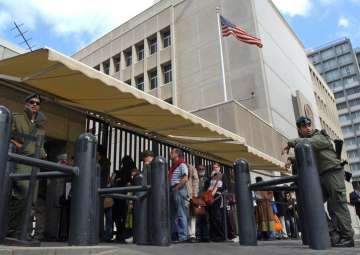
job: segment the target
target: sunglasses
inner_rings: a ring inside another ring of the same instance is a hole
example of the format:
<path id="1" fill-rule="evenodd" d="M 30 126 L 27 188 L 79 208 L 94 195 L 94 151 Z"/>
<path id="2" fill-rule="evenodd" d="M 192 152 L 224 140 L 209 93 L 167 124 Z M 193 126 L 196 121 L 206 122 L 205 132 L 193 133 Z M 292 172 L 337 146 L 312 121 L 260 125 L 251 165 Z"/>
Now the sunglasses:
<path id="1" fill-rule="evenodd" d="M 40 105 L 40 102 L 39 101 L 31 100 L 27 102 L 30 104 L 33 105 Z"/>

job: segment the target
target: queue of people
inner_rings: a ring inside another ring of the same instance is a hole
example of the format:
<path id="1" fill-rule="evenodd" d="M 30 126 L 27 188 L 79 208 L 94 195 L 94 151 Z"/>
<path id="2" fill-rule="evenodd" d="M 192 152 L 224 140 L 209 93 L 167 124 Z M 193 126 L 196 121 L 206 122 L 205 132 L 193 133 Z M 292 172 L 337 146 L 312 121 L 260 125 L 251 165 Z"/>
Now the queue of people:
<path id="1" fill-rule="evenodd" d="M 227 186 L 219 163 L 213 163 L 211 173 L 208 177 L 204 165 L 193 166 L 184 160 L 183 152 L 177 148 L 172 148 L 170 154 L 172 163 L 168 171 L 170 194 L 170 212 L 171 238 L 174 243 L 221 241 L 234 237 L 234 228 L 231 224 L 230 216 L 231 204 L 225 194 Z M 313 146 L 316 155 L 321 185 L 329 216 L 329 227 L 340 236 L 337 240 L 331 239 L 334 247 L 354 247 L 354 232 L 351 226 L 350 214 L 347 206 L 343 167 L 334 149 L 331 139 L 326 133 L 313 129 L 311 121 L 308 117 L 300 117 L 296 122 L 300 138 L 290 140 L 283 150 L 285 154 L 298 143 L 307 142 Z M 275 194 L 270 191 L 257 191 L 254 195 L 258 233 L 258 239 L 267 240 L 275 238 L 297 238 L 299 230 L 297 219 L 296 201 L 293 194 L 284 192 Z M 32 157 L 36 154 L 36 141 L 28 138 L 39 135 L 44 136 L 44 123 L 46 118 L 40 110 L 41 98 L 38 94 L 32 94 L 25 98 L 24 112 L 13 114 L 12 136 L 11 142 L 15 147 L 17 153 Z M 133 235 L 133 206 L 131 201 L 108 198 L 103 201 L 103 215 L 105 219 L 103 241 L 125 243 L 127 239 Z M 123 187 L 134 185 L 134 177 L 142 173 L 146 172 L 155 156 L 152 151 L 144 151 L 141 156 L 145 166 L 140 171 L 130 156 L 125 156 L 121 161 L 121 167 L 110 175 L 111 162 L 106 156 L 106 150 L 99 145 L 97 159 L 101 169 L 100 178 L 100 187 Z M 9 205 L 9 237 L 19 238 L 21 233 L 21 223 L 24 218 L 28 181 L 15 181 L 13 185 Z M 47 219 L 44 204 L 44 199 L 46 192 L 39 188 L 33 202 L 36 221 L 35 236 L 40 240 L 44 240 L 44 228 Z M 360 192 L 357 188 L 350 196 L 351 204 L 355 206 L 360 216 Z M 31 172 L 31 167 L 16 163 L 14 173 L 26 173 Z M 37 156 L 42 159 L 46 159 L 46 152 L 42 143 Z M 71 192 L 65 187 L 67 201 L 71 199 Z M 194 205 L 201 208 L 201 210 L 191 210 Z M 259 176 L 256 181 L 263 181 Z M 194 204 L 196 199 L 201 204 Z"/>

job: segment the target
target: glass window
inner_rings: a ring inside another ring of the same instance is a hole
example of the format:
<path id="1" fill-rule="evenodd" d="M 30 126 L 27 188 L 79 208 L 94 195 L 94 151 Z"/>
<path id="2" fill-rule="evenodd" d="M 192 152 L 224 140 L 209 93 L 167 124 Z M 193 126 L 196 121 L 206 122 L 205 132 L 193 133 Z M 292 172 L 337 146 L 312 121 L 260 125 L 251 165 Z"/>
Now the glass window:
<path id="1" fill-rule="evenodd" d="M 120 59 L 120 54 L 119 54 L 115 56 L 114 55 L 113 60 L 115 72 L 119 72 L 120 70 L 120 61 L 121 57 Z"/>
<path id="2" fill-rule="evenodd" d="M 109 74 L 110 70 L 110 60 L 106 60 L 108 61 L 103 62 L 102 66 L 103 64 L 103 70 L 105 74 Z"/>
<path id="3" fill-rule="evenodd" d="M 343 91 L 339 91 L 339 92 L 334 93 L 335 98 L 337 99 L 343 97 L 344 97 L 344 92 Z"/>
<path id="4" fill-rule="evenodd" d="M 355 94 L 360 93 L 360 86 L 356 86 L 358 87 L 354 87 L 346 90 L 346 94 L 348 95 L 352 95 Z"/>
<path id="5" fill-rule="evenodd" d="M 344 55 L 338 57 L 338 62 L 340 65 L 344 65 L 347 64 L 352 63 L 352 58 L 351 54 L 348 54 Z"/>
<path id="6" fill-rule="evenodd" d="M 336 59 L 331 59 L 325 62 L 323 62 L 323 70 L 326 71 L 333 69 L 337 67 L 337 64 Z"/>
<path id="7" fill-rule="evenodd" d="M 358 150 L 352 150 L 347 152 L 349 160 L 350 159 L 354 159 L 359 157 L 359 155 Z"/>
<path id="8" fill-rule="evenodd" d="M 333 90 L 338 88 L 342 88 L 343 87 L 342 85 L 342 81 L 340 80 L 332 82 L 330 82 L 328 83 L 329 87 Z"/>
<path id="9" fill-rule="evenodd" d="M 341 73 L 343 77 L 351 75 L 355 73 L 355 70 L 354 65 L 349 65 L 341 68 Z"/>
<path id="10" fill-rule="evenodd" d="M 331 81 L 336 80 L 340 78 L 340 75 L 338 70 L 332 70 L 334 71 L 330 71 L 325 74 L 325 76 L 327 81 Z"/>
<path id="11" fill-rule="evenodd" d="M 353 76 L 344 78 L 344 85 L 348 87 L 351 86 L 358 84 L 358 79 L 356 75 Z"/>
<path id="12" fill-rule="evenodd" d="M 150 89 L 151 90 L 157 88 L 158 85 L 157 72 L 158 71 L 154 70 L 149 72 Z"/>
<path id="13" fill-rule="evenodd" d="M 126 66 L 128 66 L 132 65 L 132 52 L 133 51 L 129 50 L 125 52 L 124 52 L 126 64 Z"/>
<path id="14" fill-rule="evenodd" d="M 356 145 L 356 139 L 354 138 L 348 138 L 350 139 L 345 139 L 345 144 L 348 146 Z"/>
<path id="15" fill-rule="evenodd" d="M 140 61 L 144 59 L 144 45 L 140 45 L 138 46 L 137 47 L 137 53 L 138 61 Z"/>
<path id="16" fill-rule="evenodd" d="M 324 60 L 335 57 L 335 53 L 333 49 L 334 48 L 329 48 L 331 49 L 328 49 L 324 51 L 321 52 L 322 59 Z"/>
<path id="17" fill-rule="evenodd" d="M 338 110 L 345 109 L 347 107 L 346 102 L 341 103 L 337 104 L 337 108 Z"/>
<path id="18" fill-rule="evenodd" d="M 157 41 L 156 37 L 149 39 L 149 47 L 150 55 L 151 55 L 157 52 Z"/>
<path id="19" fill-rule="evenodd" d="M 142 76 L 137 78 L 136 79 L 136 87 L 140 90 L 144 91 L 144 77 Z"/>
<path id="20" fill-rule="evenodd" d="M 166 48 L 170 46 L 171 44 L 171 35 L 170 31 L 167 31 L 162 34 L 163 38 L 163 47 Z"/>
<path id="21" fill-rule="evenodd" d="M 348 134 L 353 133 L 353 129 L 352 126 L 345 126 L 347 127 L 342 127 L 342 130 L 343 134 Z"/>
<path id="22" fill-rule="evenodd" d="M 339 55 L 343 54 L 349 51 L 350 48 L 348 43 L 347 42 L 341 45 L 336 46 L 336 54 Z"/>
<path id="23" fill-rule="evenodd" d="M 167 64 L 163 66 L 164 80 L 164 84 L 166 84 L 172 81 L 172 68 L 171 64 Z"/>
<path id="24" fill-rule="evenodd" d="M 351 118 L 356 122 L 360 121 L 360 111 L 355 111 L 357 112 L 352 112 L 351 114 Z"/>
<path id="25" fill-rule="evenodd" d="M 352 171 L 356 170 L 360 170 L 360 163 L 356 163 L 354 164 L 350 164 L 350 167 Z"/>

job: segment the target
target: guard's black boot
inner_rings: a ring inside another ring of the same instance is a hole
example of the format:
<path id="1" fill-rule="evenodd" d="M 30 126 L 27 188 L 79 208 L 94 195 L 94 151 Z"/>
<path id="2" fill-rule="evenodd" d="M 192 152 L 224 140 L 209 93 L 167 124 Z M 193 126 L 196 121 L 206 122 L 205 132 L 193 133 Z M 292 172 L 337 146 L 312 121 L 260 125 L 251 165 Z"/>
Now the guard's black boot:
<path id="1" fill-rule="evenodd" d="M 343 248 L 344 247 L 354 247 L 354 240 L 352 239 L 345 239 L 341 238 L 339 242 L 335 244 L 335 247 Z"/>

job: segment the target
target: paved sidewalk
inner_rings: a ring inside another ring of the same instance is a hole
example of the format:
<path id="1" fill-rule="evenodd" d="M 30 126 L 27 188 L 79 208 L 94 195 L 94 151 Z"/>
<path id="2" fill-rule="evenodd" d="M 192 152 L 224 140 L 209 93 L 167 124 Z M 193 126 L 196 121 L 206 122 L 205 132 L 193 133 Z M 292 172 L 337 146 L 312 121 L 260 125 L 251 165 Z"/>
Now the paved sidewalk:
<path id="1" fill-rule="evenodd" d="M 244 255 L 301 255 L 305 254 L 348 255 L 360 255 L 360 244 L 358 243 L 356 248 L 338 248 L 325 251 L 315 251 L 301 245 L 301 241 L 293 240 L 287 241 L 277 241 L 259 242 L 258 246 L 254 247 L 243 247 L 236 243 L 206 243 L 184 244 L 175 244 L 168 247 L 144 246 L 138 246 L 131 244 L 119 245 L 121 244 L 107 245 L 102 244 L 98 246 L 76 247 L 70 247 L 62 243 L 47 243 L 43 244 L 43 247 L 32 248 L 0 246 L 0 255 L 30 255 L 34 254 L 45 255 L 60 255 L 64 254 L 73 255 L 91 254 L 104 255 L 167 255 L 171 254 L 176 255 L 192 254 L 201 255 L 237 255 L 235 254 Z"/>

